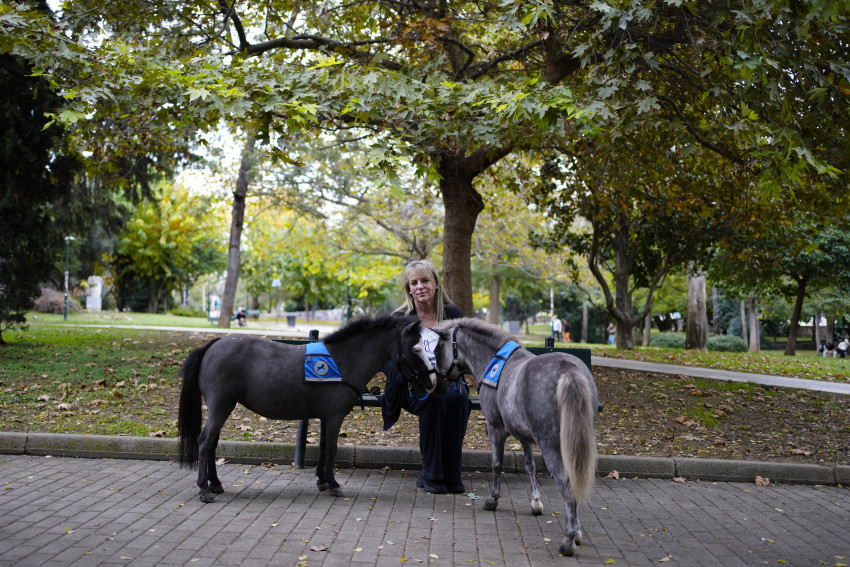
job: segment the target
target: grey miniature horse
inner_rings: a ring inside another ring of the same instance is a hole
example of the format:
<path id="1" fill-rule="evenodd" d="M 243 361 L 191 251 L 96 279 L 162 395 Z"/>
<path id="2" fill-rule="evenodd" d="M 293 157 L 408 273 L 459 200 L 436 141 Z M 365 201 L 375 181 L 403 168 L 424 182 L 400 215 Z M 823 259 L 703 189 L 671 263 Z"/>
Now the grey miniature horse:
<path id="1" fill-rule="evenodd" d="M 370 380 L 387 360 L 394 359 L 407 379 L 418 383 L 425 388 L 433 388 L 434 377 L 416 372 L 402 353 L 402 343 L 410 345 L 419 339 L 419 323 L 416 319 L 387 316 L 378 319 L 364 318 L 355 320 L 326 337 L 323 342 L 340 371 L 343 380 L 330 383 L 305 382 L 305 346 L 280 343 L 244 335 L 233 335 L 214 340 L 190 353 L 184 364 L 178 423 L 181 466 L 198 466 L 199 497 L 204 502 L 214 502 L 214 494 L 223 493 L 223 488 L 216 471 L 215 454 L 221 429 L 237 403 L 262 416 L 272 419 L 300 420 L 314 418 L 321 419 L 320 453 L 316 472 L 320 491 L 330 490 L 331 495 L 342 496 L 342 491 L 334 476 L 334 464 L 341 425 Z M 207 405 L 207 420 L 201 432 L 202 409 L 201 395 Z M 326 367 L 319 362 L 320 372 L 326 372 Z"/>
<path id="2" fill-rule="evenodd" d="M 455 319 L 442 322 L 433 329 L 441 336 L 436 349 L 436 369 L 443 379 L 456 379 L 467 369 L 472 372 L 478 382 L 480 400 L 492 446 L 493 488 L 483 508 L 495 511 L 499 501 L 504 445 L 509 434 L 521 442 L 532 492 L 532 514 L 539 515 L 543 513 L 533 456 L 533 444 L 537 444 L 565 502 L 564 529 L 565 535 L 559 550 L 562 555 L 572 556 L 583 539 L 577 514 L 577 503 L 588 498 L 595 482 L 596 458 L 595 424 L 598 411 L 597 389 L 591 373 L 581 360 L 569 354 L 558 352 L 536 355 L 515 344 L 509 334 L 494 326 L 475 319 Z M 430 366 L 420 344 L 411 348 Z M 489 385 L 496 379 L 496 387 Z M 505 354 L 512 347 L 517 349 Z"/>

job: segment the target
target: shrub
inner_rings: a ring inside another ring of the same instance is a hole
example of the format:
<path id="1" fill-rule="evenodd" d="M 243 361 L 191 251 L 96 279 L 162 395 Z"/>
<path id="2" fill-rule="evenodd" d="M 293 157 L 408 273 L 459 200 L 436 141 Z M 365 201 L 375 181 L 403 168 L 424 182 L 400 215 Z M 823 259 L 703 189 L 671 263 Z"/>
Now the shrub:
<path id="1" fill-rule="evenodd" d="M 42 288 L 42 294 L 36 301 L 34 305 L 35 310 L 42 313 L 64 314 L 64 293 L 48 288 Z M 82 310 L 80 302 L 69 296 L 68 307 L 68 311 L 76 313 Z"/>
<path id="2" fill-rule="evenodd" d="M 202 309 L 196 308 L 192 308 L 184 306 L 179 306 L 173 308 L 168 311 L 168 314 L 176 316 L 189 317 L 206 317 L 205 313 Z"/>
<path id="3" fill-rule="evenodd" d="M 719 335 L 709 337 L 707 342 L 709 351 L 728 352 L 745 352 L 749 349 L 742 338 L 734 335 Z"/>
<path id="4" fill-rule="evenodd" d="M 662 348 L 671 348 L 684 349 L 685 345 L 685 336 L 681 333 L 675 333 L 663 332 L 659 333 L 653 334 L 651 339 L 650 346 Z"/>

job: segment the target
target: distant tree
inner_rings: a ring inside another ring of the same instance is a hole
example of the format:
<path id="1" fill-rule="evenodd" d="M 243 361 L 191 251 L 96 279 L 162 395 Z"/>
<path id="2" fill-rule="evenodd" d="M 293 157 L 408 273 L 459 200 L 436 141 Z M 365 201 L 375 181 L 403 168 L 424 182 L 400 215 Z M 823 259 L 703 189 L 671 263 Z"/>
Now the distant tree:
<path id="1" fill-rule="evenodd" d="M 63 229 L 69 225 L 63 214 L 81 167 L 79 161 L 69 149 L 65 131 L 60 128 L 43 129 L 39 117 L 61 105 L 61 98 L 53 92 L 46 80 L 30 76 L 30 72 L 16 56 L 0 55 L 0 124 L 0 229 L 0 344 L 3 331 L 26 325 L 26 314 L 40 294 L 40 284 L 48 280 L 55 260 L 64 259 Z"/>
<path id="2" fill-rule="evenodd" d="M 731 210 L 746 195 L 729 182 L 730 170 L 704 154 L 682 155 L 667 130 L 660 130 L 614 140 L 600 135 L 590 136 L 550 156 L 541 169 L 539 182 L 530 192 L 530 197 L 555 221 L 552 229 L 536 230 L 537 242 L 553 251 L 566 247 L 583 256 L 602 293 L 605 307 L 616 324 L 616 343 L 618 348 L 634 349 L 634 326 L 644 321 L 652 306 L 653 294 L 670 271 L 706 257 L 711 243 L 732 221 Z M 640 307 L 635 305 L 638 289 L 645 289 Z"/>
<path id="3" fill-rule="evenodd" d="M 797 211 L 763 220 L 763 224 L 743 225 L 732 235 L 724 239 L 710 269 L 725 287 L 749 295 L 779 293 L 794 303 L 789 320 L 789 331 L 785 354 L 794 356 L 799 325 L 805 299 L 814 291 L 828 289 L 834 286 L 843 287 L 850 278 L 850 233 L 847 229 L 847 217 L 830 218 Z M 748 299 L 750 310 L 754 309 L 755 299 Z M 750 333 L 755 328 L 751 322 Z"/>
<path id="4" fill-rule="evenodd" d="M 225 267 L 224 256 L 214 228 L 206 222 L 207 203 L 190 195 L 185 188 L 162 184 L 155 192 L 157 201 L 143 201 L 138 205 L 121 236 L 111 265 L 118 289 L 119 306 L 125 305 L 133 295 L 140 295 L 146 298 L 144 308 L 150 312 L 156 312 L 176 287 L 187 286 L 203 275 L 220 271 Z"/>

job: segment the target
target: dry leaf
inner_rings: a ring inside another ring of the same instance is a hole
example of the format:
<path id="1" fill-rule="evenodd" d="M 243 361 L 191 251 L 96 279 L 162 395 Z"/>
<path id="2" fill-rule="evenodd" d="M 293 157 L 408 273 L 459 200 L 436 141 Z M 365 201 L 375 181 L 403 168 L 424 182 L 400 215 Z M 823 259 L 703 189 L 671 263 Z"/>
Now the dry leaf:
<path id="1" fill-rule="evenodd" d="M 605 478 L 618 479 L 620 478 L 619 472 L 615 470 L 611 470 Z"/>
<path id="2" fill-rule="evenodd" d="M 667 556 L 659 560 L 659 562 L 667 562 L 671 560 L 672 558 L 672 556 Z"/>
<path id="3" fill-rule="evenodd" d="M 814 452 L 795 448 L 790 451 L 792 454 L 806 456 L 811 456 Z"/>
<path id="4" fill-rule="evenodd" d="M 672 479 L 674 482 L 681 483 L 685 483 L 686 481 L 687 480 L 683 477 L 675 477 Z"/>
<path id="5" fill-rule="evenodd" d="M 316 545 L 314 546 L 310 546 L 310 550 L 316 552 L 328 551 L 329 548 L 323 545 Z"/>
<path id="6" fill-rule="evenodd" d="M 770 482 L 769 478 L 758 476 L 756 476 L 755 480 L 755 484 L 758 486 L 769 486 Z"/>

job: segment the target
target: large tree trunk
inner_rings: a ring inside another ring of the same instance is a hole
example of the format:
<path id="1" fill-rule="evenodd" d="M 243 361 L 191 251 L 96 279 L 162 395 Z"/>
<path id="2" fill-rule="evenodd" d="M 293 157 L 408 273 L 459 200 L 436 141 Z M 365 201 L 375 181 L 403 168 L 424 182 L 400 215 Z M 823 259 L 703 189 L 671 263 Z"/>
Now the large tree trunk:
<path id="1" fill-rule="evenodd" d="M 589 318 L 588 313 L 588 307 L 585 301 L 582 305 L 582 322 L 581 341 L 584 345 L 587 343 L 588 335 L 588 322 Z"/>
<path id="2" fill-rule="evenodd" d="M 244 222 L 245 200 L 248 188 L 248 176 L 253 163 L 253 155 L 255 142 L 253 133 L 248 132 L 239 170 L 233 199 L 231 229 L 228 250 L 228 265 L 224 291 L 221 301 L 221 305 L 218 323 L 218 328 L 229 328 L 241 269 L 241 238 Z"/>
<path id="3" fill-rule="evenodd" d="M 688 273 L 687 302 L 686 332 L 685 349 L 707 350 L 708 324 L 706 308 L 706 278 L 702 272 Z"/>
<path id="4" fill-rule="evenodd" d="M 483 198 L 473 187 L 474 178 L 502 158 L 510 153 L 511 146 L 502 148 L 482 147 L 467 155 L 456 153 L 444 152 L 435 157 L 439 160 L 437 170 L 441 177 L 440 188 L 445 210 L 443 244 L 443 285 L 450 298 L 460 309 L 465 316 L 471 317 L 473 313 L 471 270 L 472 239 L 478 215 L 484 208 Z"/>
<path id="5" fill-rule="evenodd" d="M 500 273 L 494 272 L 491 279 L 489 295 L 489 309 L 487 318 L 488 322 L 494 325 L 500 325 Z"/>
<path id="6" fill-rule="evenodd" d="M 445 211 L 444 223 L 443 284 L 448 295 L 454 304 L 460 308 L 464 316 L 471 317 L 473 313 L 471 273 L 471 242 L 478 215 L 484 208 L 483 199 L 472 186 L 473 177 L 465 173 L 460 163 L 463 159 L 456 157 L 444 157 L 440 164 L 439 171 L 442 178 L 440 182 Z"/>
<path id="7" fill-rule="evenodd" d="M 634 322 L 632 318 L 633 309 L 632 294 L 629 286 L 632 264 L 632 260 L 628 253 L 628 235 L 626 230 L 619 230 L 616 236 L 615 267 L 614 279 L 615 287 L 615 310 L 614 314 L 616 330 L 615 341 L 617 349 L 626 349 L 633 350 L 635 345 L 634 340 Z M 647 301 L 652 300 L 648 297 Z"/>
<path id="8" fill-rule="evenodd" d="M 756 296 L 751 296 L 748 298 L 749 324 L 749 353 L 756 353 L 760 351 L 760 334 L 758 312 L 758 300 Z"/>
<path id="9" fill-rule="evenodd" d="M 815 344 L 815 349 L 816 353 L 820 353 L 820 347 L 821 343 L 820 336 L 820 313 L 815 312 L 813 320 L 813 329 Z"/>
<path id="10" fill-rule="evenodd" d="M 807 285 L 807 277 L 797 278 L 798 290 L 790 322 L 788 337 L 784 354 L 791 356 L 795 355 L 796 345 L 799 327 L 799 323 Z"/>
<path id="11" fill-rule="evenodd" d="M 748 334 L 748 321 L 746 311 L 746 301 L 742 300 L 740 303 L 741 323 L 742 327 L 742 338 L 745 344 L 749 345 Z"/>
<path id="12" fill-rule="evenodd" d="M 711 324 L 711 328 L 713 333 L 718 334 L 718 307 L 719 303 L 718 298 L 718 290 L 716 286 L 712 286 L 712 308 L 713 314 Z"/>

